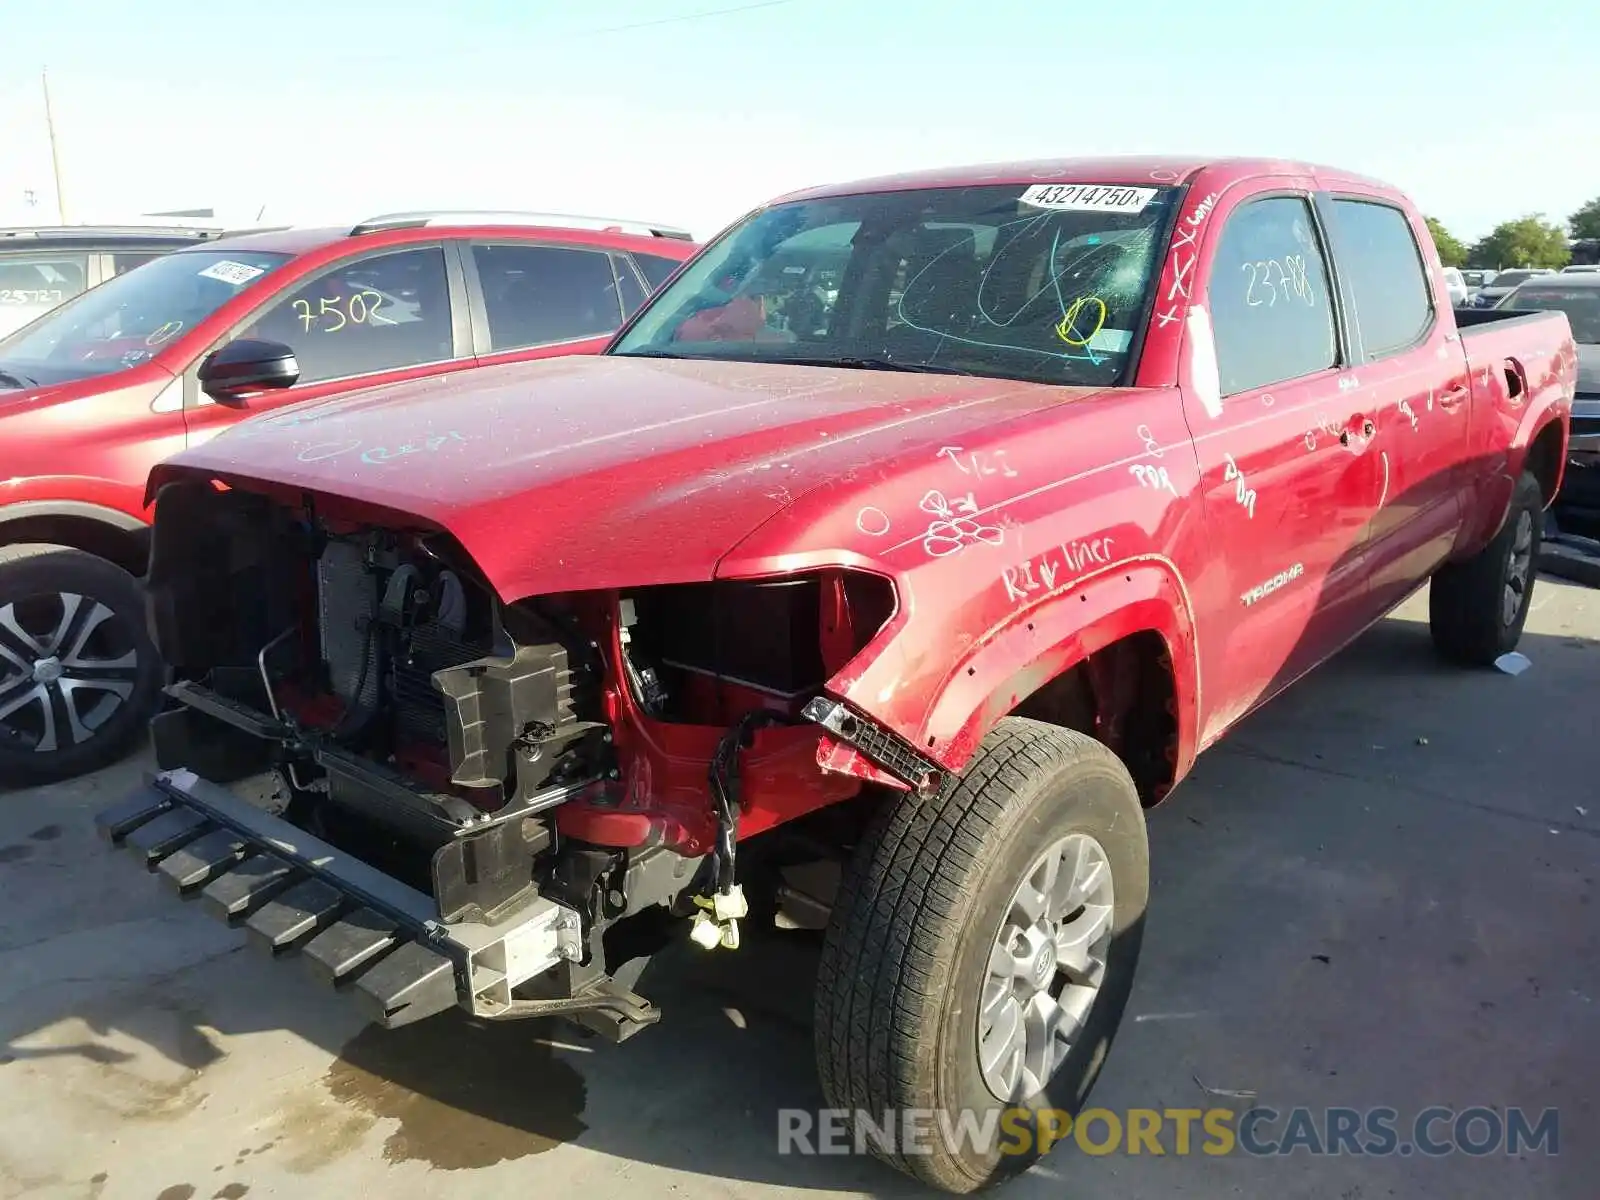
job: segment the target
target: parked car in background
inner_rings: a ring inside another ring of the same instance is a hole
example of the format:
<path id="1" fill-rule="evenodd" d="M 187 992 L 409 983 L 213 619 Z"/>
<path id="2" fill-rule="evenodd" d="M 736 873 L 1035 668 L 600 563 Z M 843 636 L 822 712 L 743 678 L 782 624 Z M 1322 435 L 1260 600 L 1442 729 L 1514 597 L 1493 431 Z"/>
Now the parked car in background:
<path id="1" fill-rule="evenodd" d="M 1590 273 L 1600 273 L 1600 264 L 1569 264 L 1561 269 L 1561 274 Z"/>
<path id="2" fill-rule="evenodd" d="M 1463 277 L 1468 289 L 1469 302 L 1475 301 L 1477 293 L 1494 278 L 1496 272 L 1491 270 L 1477 269 L 1463 269 Z"/>
<path id="3" fill-rule="evenodd" d="M 1600 272 L 1589 268 L 1528 280 L 1504 297 L 1496 307 L 1523 311 L 1560 310 L 1568 317 L 1578 354 L 1578 380 L 1572 415 L 1568 467 L 1554 510 L 1559 521 L 1571 518 L 1588 531 L 1600 524 Z"/>
<path id="4" fill-rule="evenodd" d="M 1447 292 L 1451 305 L 1456 308 L 1465 307 L 1469 301 L 1469 290 L 1461 270 L 1457 268 L 1445 267 L 1443 271 Z"/>
<path id="5" fill-rule="evenodd" d="M 157 699 L 161 669 L 148 637 L 139 585 L 147 560 L 145 479 L 155 462 L 249 417 L 330 393 L 493 363 L 596 352 L 660 281 L 696 248 L 685 231 L 645 223 L 519 214 L 400 214 L 339 228 L 261 232 L 185 246 L 84 292 L 0 342 L 0 784 L 66 778 L 115 759 L 140 735 Z M 395 457 L 417 451 L 405 428 L 396 428 Z"/>
<path id="6" fill-rule="evenodd" d="M 218 237 L 221 230 L 174 226 L 68 226 L 0 229 L 0 338 L 88 289 L 163 254 Z"/>
<path id="7" fill-rule="evenodd" d="M 1152 882 L 1145 818 L 1216 741 L 1429 582 L 1430 633 L 1443 658 L 1484 668 L 1517 645 L 1532 603 L 1542 511 L 1559 487 L 1575 380 L 1566 316 L 1452 310 L 1423 216 L 1403 193 L 1349 172 L 1264 161 L 1113 158 L 973 166 L 809 189 L 760 206 L 683 267 L 600 355 L 400 383 L 249 422 L 156 467 L 151 619 L 176 676 L 153 736 L 159 774 L 96 819 L 107 840 L 279 959 L 291 958 L 391 1029 L 459 1008 L 482 1020 L 566 1016 L 619 1041 L 664 1019 L 637 987 L 650 954 L 679 940 L 738 954 L 743 920 L 824 930 L 813 1009 L 821 1094 L 859 1141 L 926 1185 L 967 1194 L 1030 1166 L 1045 1139 L 963 1145 L 954 1130 L 1046 1108 L 1081 1112 L 1132 996 Z M 915 1148 L 886 1112 L 928 1116 Z"/>
<path id="8" fill-rule="evenodd" d="M 1492 281 L 1480 287 L 1475 297 L 1474 306 L 1481 308 L 1492 308 L 1507 294 L 1519 285 L 1530 279 L 1556 274 L 1555 270 L 1548 268 L 1519 268 L 1497 272 Z"/>

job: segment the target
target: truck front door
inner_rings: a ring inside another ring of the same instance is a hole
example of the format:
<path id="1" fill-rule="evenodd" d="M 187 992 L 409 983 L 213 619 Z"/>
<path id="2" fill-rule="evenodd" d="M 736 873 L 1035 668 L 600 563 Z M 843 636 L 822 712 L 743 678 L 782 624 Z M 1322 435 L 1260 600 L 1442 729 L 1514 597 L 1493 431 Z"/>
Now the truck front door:
<path id="1" fill-rule="evenodd" d="M 1181 379 L 1196 452 L 1215 565 L 1200 588 L 1212 626 L 1206 668 L 1208 704 L 1203 742 L 1336 650 L 1363 625 L 1365 539 L 1380 490 L 1371 414 L 1344 368 L 1324 235 L 1313 209 L 1309 179 L 1260 180 L 1253 194 L 1219 205 L 1210 220 L 1222 223 L 1201 251 L 1197 275 L 1204 283 L 1189 314 Z"/>

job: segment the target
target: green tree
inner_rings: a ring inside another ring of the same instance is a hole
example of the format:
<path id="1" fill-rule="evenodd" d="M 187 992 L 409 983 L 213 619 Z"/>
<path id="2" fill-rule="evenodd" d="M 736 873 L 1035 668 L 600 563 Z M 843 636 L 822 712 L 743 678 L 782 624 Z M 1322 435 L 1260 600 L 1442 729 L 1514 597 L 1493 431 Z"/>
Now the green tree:
<path id="1" fill-rule="evenodd" d="M 1521 267 L 1559 268 L 1570 262 L 1571 252 L 1564 232 L 1560 227 L 1545 220 L 1543 213 L 1535 213 L 1499 225 L 1487 236 L 1474 245 L 1469 256 L 1469 263 L 1475 267 L 1502 269 Z"/>
<path id="2" fill-rule="evenodd" d="M 1447 267 L 1462 267 L 1467 261 L 1467 248 L 1445 228 L 1441 222 L 1431 216 L 1425 218 L 1427 227 L 1436 245 L 1442 264 Z"/>
<path id="3" fill-rule="evenodd" d="M 1568 224 L 1572 238 L 1593 239 L 1600 238 L 1600 197 L 1597 197 L 1581 207 L 1569 217 Z"/>

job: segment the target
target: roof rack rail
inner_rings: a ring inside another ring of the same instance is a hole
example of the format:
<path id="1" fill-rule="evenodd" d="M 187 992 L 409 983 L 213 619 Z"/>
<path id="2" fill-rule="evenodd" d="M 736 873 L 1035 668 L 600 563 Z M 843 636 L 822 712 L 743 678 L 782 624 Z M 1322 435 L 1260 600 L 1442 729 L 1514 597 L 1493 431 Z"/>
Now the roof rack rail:
<path id="1" fill-rule="evenodd" d="M 105 236 L 153 236 L 162 237 L 185 236 L 201 239 L 219 237 L 223 232 L 220 227 L 164 224 L 141 225 L 131 224 L 86 224 L 62 226 L 15 227 L 0 228 L 0 239 L 63 239 Z"/>
<path id="2" fill-rule="evenodd" d="M 386 230 L 423 227 L 437 225 L 497 225 L 542 226 L 603 231 L 693 241 L 693 236 L 688 230 L 660 223 L 569 214 L 513 211 L 458 211 L 442 210 L 385 214 L 366 219 L 351 229 L 350 237 Z"/>

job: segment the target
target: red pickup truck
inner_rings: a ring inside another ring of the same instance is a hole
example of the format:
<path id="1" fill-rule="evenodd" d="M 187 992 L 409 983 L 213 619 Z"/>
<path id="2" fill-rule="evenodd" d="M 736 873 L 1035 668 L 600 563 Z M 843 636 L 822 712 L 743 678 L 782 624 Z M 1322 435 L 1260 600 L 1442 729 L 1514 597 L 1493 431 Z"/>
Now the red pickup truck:
<path id="1" fill-rule="evenodd" d="M 244 424 L 156 470 L 151 619 L 177 678 L 153 727 L 160 774 L 97 821 L 109 840 L 279 956 L 292 954 L 391 1027 L 459 1006 L 484 1020 L 560 1014 L 620 1041 L 661 1015 L 636 989 L 651 952 L 677 938 L 736 951 L 743 921 L 825 929 L 815 1008 L 818 1064 L 826 1097 L 890 1163 L 943 1190 L 970 1192 L 1027 1166 L 1041 1142 L 979 1137 L 1006 1108 L 1077 1110 L 1101 1069 L 1135 977 L 1150 890 L 1145 815 L 1228 729 L 1429 582 L 1433 640 L 1452 661 L 1485 665 L 1517 644 L 1530 604 L 1543 510 L 1560 486 L 1575 380 L 1574 343 L 1562 312 L 1454 314 L 1423 218 L 1398 191 L 1345 172 L 1283 161 L 1112 160 L 992 166 L 818 188 L 764 205 L 696 254 L 599 356 L 506 367 L 353 395 Z M 889 1137 L 916 1111 L 948 1116 L 920 1147 Z"/>
<path id="2" fill-rule="evenodd" d="M 159 698 L 162 665 L 144 633 L 143 602 L 136 580 L 146 568 L 148 524 L 143 485 L 156 461 L 252 415 L 358 387 L 453 372 L 476 365 L 596 351 L 695 247 L 683 231 L 660 225 L 541 214 L 410 214 L 376 217 L 351 228 L 278 230 L 200 242 L 93 288 L 0 341 L 0 785 L 64 779 L 112 761 L 140 736 Z"/>

